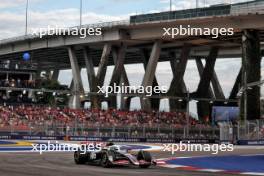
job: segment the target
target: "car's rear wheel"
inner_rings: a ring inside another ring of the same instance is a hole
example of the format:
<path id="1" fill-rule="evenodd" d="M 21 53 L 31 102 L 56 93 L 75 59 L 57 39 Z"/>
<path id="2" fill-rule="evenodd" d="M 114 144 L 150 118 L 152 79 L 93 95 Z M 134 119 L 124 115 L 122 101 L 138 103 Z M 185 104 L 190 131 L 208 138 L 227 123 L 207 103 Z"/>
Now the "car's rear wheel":
<path id="1" fill-rule="evenodd" d="M 76 164 L 85 164 L 87 160 L 87 158 L 85 154 L 82 154 L 80 150 L 76 151 L 74 153 L 74 160 Z"/>
<path id="2" fill-rule="evenodd" d="M 101 166 L 105 168 L 111 167 L 110 166 L 110 164 L 109 159 L 107 153 L 103 153 L 102 155 L 101 162 Z"/>
<path id="3" fill-rule="evenodd" d="M 139 165 L 139 167 L 143 168 L 147 168 L 151 166 L 152 158 L 150 153 L 146 151 L 142 151 L 142 150 L 138 152 L 137 159 L 140 160 L 144 160 L 144 161 L 149 163 Z"/>

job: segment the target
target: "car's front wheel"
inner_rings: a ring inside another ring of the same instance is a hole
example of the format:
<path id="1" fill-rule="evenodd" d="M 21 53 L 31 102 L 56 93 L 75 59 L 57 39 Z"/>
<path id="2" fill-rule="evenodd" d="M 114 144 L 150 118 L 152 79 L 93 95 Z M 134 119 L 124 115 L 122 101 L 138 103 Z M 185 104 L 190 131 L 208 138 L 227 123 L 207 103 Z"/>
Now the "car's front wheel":
<path id="1" fill-rule="evenodd" d="M 146 151 L 142 151 L 142 150 L 138 152 L 137 159 L 139 160 L 143 160 L 148 163 L 144 164 L 139 165 L 139 167 L 143 168 L 147 168 L 151 166 L 152 158 L 150 153 Z"/>

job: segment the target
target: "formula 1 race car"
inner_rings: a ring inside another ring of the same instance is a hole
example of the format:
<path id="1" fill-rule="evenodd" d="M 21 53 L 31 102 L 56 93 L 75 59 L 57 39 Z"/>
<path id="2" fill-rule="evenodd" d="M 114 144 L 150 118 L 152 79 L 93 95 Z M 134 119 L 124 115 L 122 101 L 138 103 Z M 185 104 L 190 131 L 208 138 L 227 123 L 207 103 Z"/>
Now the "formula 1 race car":
<path id="1" fill-rule="evenodd" d="M 128 150 L 121 150 L 121 147 L 117 145 L 111 143 L 109 144 L 108 144 L 99 151 L 92 151 L 85 152 L 85 153 L 80 150 L 74 152 L 74 159 L 76 164 L 84 164 L 86 163 L 96 165 L 100 165 L 103 167 L 107 168 L 115 166 L 128 166 L 132 165 L 133 166 L 137 166 L 141 168 L 147 168 L 151 166 L 151 165 L 156 163 L 152 161 L 152 157 L 150 153 L 146 151 L 141 150 L 136 154 L 132 154 L 128 153 Z"/>

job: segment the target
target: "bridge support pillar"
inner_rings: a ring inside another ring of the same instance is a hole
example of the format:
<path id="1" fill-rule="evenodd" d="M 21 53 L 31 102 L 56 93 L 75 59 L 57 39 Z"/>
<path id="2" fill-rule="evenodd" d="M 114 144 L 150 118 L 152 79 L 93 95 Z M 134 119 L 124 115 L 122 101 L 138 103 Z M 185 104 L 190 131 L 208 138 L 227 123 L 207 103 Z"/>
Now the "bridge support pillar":
<path id="1" fill-rule="evenodd" d="M 224 96 L 223 90 L 219 82 L 219 80 L 215 71 L 214 71 L 212 79 L 212 85 L 215 97 L 217 98 L 215 99 L 225 99 L 225 94 Z"/>
<path id="2" fill-rule="evenodd" d="M 242 69 L 240 69 L 239 73 L 235 81 L 235 83 L 230 94 L 229 99 L 236 99 L 237 98 L 237 94 L 241 86 L 242 74 Z"/>
<path id="3" fill-rule="evenodd" d="M 97 92 L 97 86 L 96 88 L 97 82 L 95 74 L 93 61 L 90 55 L 90 52 L 88 47 L 84 47 L 83 50 L 83 52 L 85 63 L 87 75 L 90 91 L 90 92 L 95 93 Z M 99 97 L 94 95 L 92 95 L 90 96 L 91 104 L 91 108 L 95 109 L 99 109 L 100 108 Z"/>
<path id="4" fill-rule="evenodd" d="M 113 49 L 113 59 L 115 66 L 111 81 L 110 82 L 110 86 L 113 86 L 114 82 L 115 83 L 120 86 L 130 86 L 127 74 L 124 66 L 125 56 L 127 46 L 122 44 L 120 47 L 117 47 Z M 121 94 L 121 96 L 120 109 L 125 110 L 129 110 L 130 107 L 131 97 L 127 97 L 123 94 Z M 116 99 L 114 101 L 115 104 L 116 102 L 117 97 L 111 97 Z"/>
<path id="5" fill-rule="evenodd" d="M 113 87 L 114 87 L 114 83 L 117 87 L 118 86 L 121 84 L 121 80 L 122 74 L 123 76 L 125 72 L 124 65 L 126 49 L 126 46 L 122 44 L 120 47 L 114 47 L 112 50 L 114 63 L 115 65 L 112 76 L 110 83 L 110 86 Z M 117 108 L 117 96 L 115 95 L 109 97 L 109 108 Z"/>
<path id="6" fill-rule="evenodd" d="M 133 97 L 128 96 L 130 97 L 127 97 L 122 94 L 121 95 L 121 110 L 128 110 L 130 109 L 131 99 Z M 130 85 L 129 82 L 125 69 L 125 67 L 121 78 L 121 84 L 122 82 L 124 86 L 128 86 Z"/>
<path id="7" fill-rule="evenodd" d="M 260 81 L 261 75 L 260 71 L 261 67 L 261 56 L 260 45 L 259 34 L 257 30 L 244 30 L 242 36 L 242 71 L 243 87 L 247 87 L 247 84 L 253 82 Z M 260 87 L 258 86 L 253 86 L 250 90 L 246 90 L 244 93 L 243 100 L 241 103 L 241 108 L 242 110 L 245 105 L 245 110 L 244 114 L 247 120 L 252 120 L 261 118 L 260 117 Z"/>
<path id="8" fill-rule="evenodd" d="M 212 88 L 210 85 L 209 88 L 207 97 L 213 98 L 214 96 L 217 99 L 225 99 L 225 96 L 223 92 L 222 88 L 220 84 L 217 76 L 215 71 L 213 71 L 212 80 L 211 79 L 212 84 Z M 196 62 L 198 70 L 198 71 L 201 78 L 204 70 L 204 67 L 202 62 L 200 58 L 196 58 Z"/>
<path id="9" fill-rule="evenodd" d="M 105 44 L 103 50 L 102 54 L 98 68 L 97 76 L 96 76 L 98 81 L 98 85 L 101 86 L 103 86 L 106 73 L 107 69 L 108 62 L 109 58 L 108 60 L 111 50 L 111 44 Z"/>
<path id="10" fill-rule="evenodd" d="M 143 64 L 145 71 L 146 71 L 150 56 L 149 51 L 145 49 L 141 50 L 141 55 L 143 60 Z M 148 101 L 150 101 L 152 110 L 154 110 L 158 111 L 159 109 L 160 103 L 160 99 L 154 98 L 153 100 L 153 98 Z M 152 82 L 152 87 L 159 86 L 156 78 L 155 74 L 154 72 L 153 84 Z M 152 95 L 156 95 L 155 94 L 153 90 Z M 143 101 L 142 99 L 141 101 Z"/>
<path id="11" fill-rule="evenodd" d="M 66 49 L 68 49 L 68 52 L 70 60 L 71 68 L 72 68 L 73 82 L 72 96 L 70 98 L 69 103 L 69 107 L 75 109 L 77 109 L 81 107 L 81 95 L 83 94 L 84 90 L 83 91 L 83 86 L 81 78 L 80 70 L 77 59 L 73 46 L 70 46 Z"/>
<path id="12" fill-rule="evenodd" d="M 212 91 L 210 91 L 210 83 L 213 77 L 214 72 L 214 68 L 216 60 L 218 53 L 218 48 L 216 47 L 212 47 L 210 51 L 209 55 L 206 59 L 206 64 L 203 70 L 200 82 L 199 83 L 197 91 L 197 96 L 201 98 L 211 98 L 209 97 Z M 198 115 L 201 119 L 205 121 L 209 120 L 210 108 L 209 102 L 201 101 L 200 100 L 197 104 L 197 107 Z"/>
<path id="13" fill-rule="evenodd" d="M 112 45 L 108 43 L 106 43 L 103 48 L 103 50 L 100 61 L 98 68 L 97 74 L 96 77 L 96 93 L 99 89 L 98 90 L 97 86 L 101 86 L 100 87 L 104 85 L 104 82 L 107 69 L 109 57 L 110 53 L 111 53 Z M 102 100 L 103 99 L 105 98 L 101 96 L 97 96 L 97 97 L 99 100 L 101 106 Z"/>
<path id="14" fill-rule="evenodd" d="M 74 78 L 72 78 L 69 89 L 72 91 L 73 91 L 74 87 Z M 81 70 L 80 69 L 80 74 L 81 74 Z M 80 68 L 80 66 L 78 67 Z"/>
<path id="15" fill-rule="evenodd" d="M 153 86 L 153 83 L 155 75 L 156 69 L 160 55 L 161 49 L 161 41 L 156 41 L 153 46 L 152 49 L 148 62 L 145 73 L 144 77 L 143 78 L 142 85 L 145 89 L 148 86 Z M 151 101 L 149 98 L 143 97 L 145 98 L 141 98 L 141 108 L 146 111 L 151 111 L 152 109 Z"/>
<path id="16" fill-rule="evenodd" d="M 201 59 L 199 58 L 197 58 L 195 59 L 199 74 L 200 78 L 202 78 L 204 69 L 204 66 Z M 206 97 L 209 98 L 213 98 L 214 96 L 214 95 L 211 85 L 209 85 L 209 86 Z"/>
<path id="17" fill-rule="evenodd" d="M 179 57 L 179 61 L 175 56 L 175 53 L 173 53 L 172 57 L 174 58 L 170 62 L 173 74 L 173 77 L 168 94 L 171 96 L 178 96 L 182 97 L 187 91 L 185 83 L 183 77 L 184 79 L 184 76 L 186 68 L 188 61 L 189 55 L 191 48 L 190 46 L 185 44 L 182 49 L 180 59 Z M 170 99 L 169 101 L 170 107 L 170 111 L 186 110 L 187 104 L 187 102 L 185 101 L 179 102 L 178 100 L 174 99 Z"/>

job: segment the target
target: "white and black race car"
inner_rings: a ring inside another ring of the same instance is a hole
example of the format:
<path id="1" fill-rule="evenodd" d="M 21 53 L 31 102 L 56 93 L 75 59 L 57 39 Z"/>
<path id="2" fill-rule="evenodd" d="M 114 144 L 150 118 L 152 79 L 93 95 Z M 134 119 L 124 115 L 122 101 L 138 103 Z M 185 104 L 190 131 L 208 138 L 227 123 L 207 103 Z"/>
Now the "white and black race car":
<path id="1" fill-rule="evenodd" d="M 105 147 L 98 151 L 93 151 L 83 152 L 80 150 L 74 152 L 74 160 L 76 164 L 84 164 L 86 163 L 94 165 L 101 165 L 101 166 L 106 168 L 116 166 L 127 166 L 131 165 L 140 167 L 141 168 L 147 168 L 154 164 L 155 164 L 150 153 L 146 151 L 141 150 L 136 154 L 132 154 L 127 151 L 129 150 L 121 150 L 121 147 L 117 145 L 110 143 L 105 146 Z"/>

